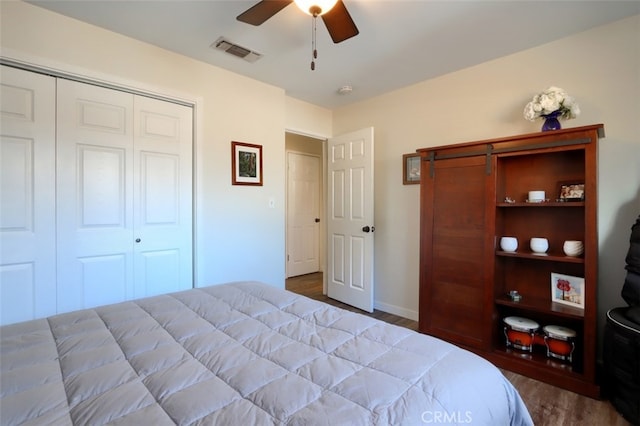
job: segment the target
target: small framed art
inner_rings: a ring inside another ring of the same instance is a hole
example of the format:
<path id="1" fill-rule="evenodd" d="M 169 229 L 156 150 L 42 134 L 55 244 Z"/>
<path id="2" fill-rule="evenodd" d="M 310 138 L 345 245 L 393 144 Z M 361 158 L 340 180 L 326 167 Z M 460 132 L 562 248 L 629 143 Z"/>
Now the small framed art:
<path id="1" fill-rule="evenodd" d="M 580 201 L 584 201 L 585 196 L 584 191 L 584 182 L 559 182 L 559 196 L 558 201 L 563 202 Z"/>
<path id="2" fill-rule="evenodd" d="M 414 153 L 416 154 L 403 154 L 403 184 L 420 184 L 420 154 Z"/>
<path id="3" fill-rule="evenodd" d="M 232 159 L 232 185 L 254 185 L 263 186 L 262 169 L 262 146 L 260 145 L 231 141 Z"/>
<path id="4" fill-rule="evenodd" d="M 551 273 L 551 298 L 552 302 L 560 303 L 582 309 L 584 309 L 585 303 L 585 285 L 584 278 L 567 275 L 556 273 Z"/>

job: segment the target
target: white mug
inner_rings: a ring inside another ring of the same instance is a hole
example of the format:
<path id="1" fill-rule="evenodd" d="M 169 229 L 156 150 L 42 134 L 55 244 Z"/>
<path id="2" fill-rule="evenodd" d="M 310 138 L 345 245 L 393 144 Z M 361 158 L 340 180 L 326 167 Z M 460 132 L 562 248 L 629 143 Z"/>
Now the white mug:
<path id="1" fill-rule="evenodd" d="M 566 240 L 563 245 L 563 250 L 566 255 L 572 257 L 576 257 L 582 255 L 584 251 L 584 245 L 582 241 L 572 240 Z"/>
<path id="2" fill-rule="evenodd" d="M 500 246 L 504 252 L 515 252 L 518 246 L 518 241 L 516 237 L 511 237 L 505 236 L 500 238 Z"/>
<path id="3" fill-rule="evenodd" d="M 548 250 L 549 246 L 548 240 L 545 238 L 537 237 L 533 237 L 530 241 L 530 247 L 533 252 L 538 253 L 544 253 Z"/>

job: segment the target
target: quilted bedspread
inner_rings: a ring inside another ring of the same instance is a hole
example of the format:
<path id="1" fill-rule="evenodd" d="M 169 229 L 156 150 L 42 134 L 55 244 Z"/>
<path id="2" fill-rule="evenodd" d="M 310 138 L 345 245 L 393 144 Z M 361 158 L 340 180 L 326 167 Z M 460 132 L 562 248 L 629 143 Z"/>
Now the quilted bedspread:
<path id="1" fill-rule="evenodd" d="M 516 390 L 492 364 L 473 354 L 437 339 L 256 282 L 241 282 L 208 287 L 69 313 L 0 328 L 0 381 L 1 389 L 0 420 L 2 424 L 91 425 L 206 425 L 370 425 L 431 424 L 532 425 L 529 414 Z"/>

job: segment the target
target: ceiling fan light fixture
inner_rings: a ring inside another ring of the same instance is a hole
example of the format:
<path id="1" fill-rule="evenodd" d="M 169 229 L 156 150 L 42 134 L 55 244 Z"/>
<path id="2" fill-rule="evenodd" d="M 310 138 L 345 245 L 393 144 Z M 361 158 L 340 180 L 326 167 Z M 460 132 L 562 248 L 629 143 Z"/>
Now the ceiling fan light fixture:
<path id="1" fill-rule="evenodd" d="M 309 15 L 314 16 L 320 16 L 330 11 L 334 7 L 338 0 L 294 0 L 295 4 L 304 12 Z"/>

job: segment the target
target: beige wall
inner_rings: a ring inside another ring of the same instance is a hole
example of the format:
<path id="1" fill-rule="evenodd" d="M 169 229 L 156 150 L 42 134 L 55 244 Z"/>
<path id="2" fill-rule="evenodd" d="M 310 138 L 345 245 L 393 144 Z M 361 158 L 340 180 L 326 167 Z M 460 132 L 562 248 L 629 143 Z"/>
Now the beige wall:
<path id="1" fill-rule="evenodd" d="M 375 297 L 377 307 L 418 317 L 419 187 L 414 185 L 402 186 L 402 154 L 420 148 L 539 131 L 542 122 L 528 122 L 521 117 L 524 106 L 534 94 L 551 85 L 562 87 L 578 100 L 583 113 L 576 119 L 563 122 L 565 128 L 604 122 L 606 138 L 600 144 L 599 167 L 600 321 L 608 308 L 623 304 L 620 293 L 624 278 L 624 259 L 629 243 L 630 228 L 640 211 L 640 16 L 635 16 L 545 45 L 430 80 L 356 104 L 335 110 L 333 114 L 333 133 L 338 134 L 369 126 L 375 127 L 375 206 L 376 230 Z"/>

